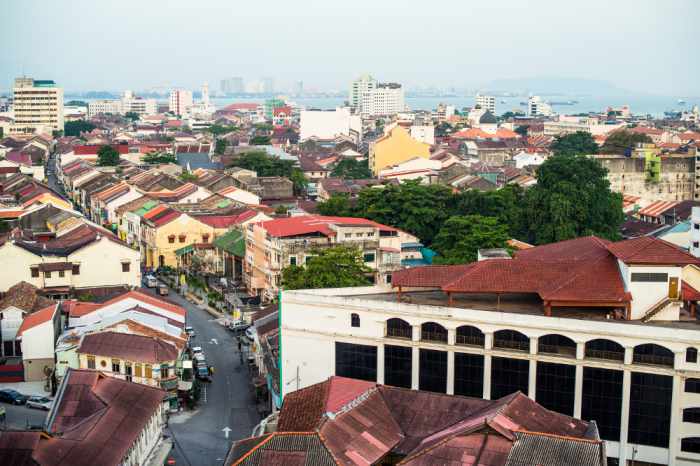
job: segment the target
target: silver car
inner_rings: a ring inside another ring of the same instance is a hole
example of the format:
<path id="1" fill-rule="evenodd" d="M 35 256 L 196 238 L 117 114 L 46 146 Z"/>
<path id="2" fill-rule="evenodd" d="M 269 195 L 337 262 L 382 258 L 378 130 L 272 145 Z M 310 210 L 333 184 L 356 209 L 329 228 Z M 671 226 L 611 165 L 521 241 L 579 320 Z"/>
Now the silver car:
<path id="1" fill-rule="evenodd" d="M 44 396 L 38 395 L 33 395 L 28 398 L 26 404 L 27 407 L 36 409 L 47 410 L 47 411 L 51 409 L 53 402 L 50 398 Z"/>

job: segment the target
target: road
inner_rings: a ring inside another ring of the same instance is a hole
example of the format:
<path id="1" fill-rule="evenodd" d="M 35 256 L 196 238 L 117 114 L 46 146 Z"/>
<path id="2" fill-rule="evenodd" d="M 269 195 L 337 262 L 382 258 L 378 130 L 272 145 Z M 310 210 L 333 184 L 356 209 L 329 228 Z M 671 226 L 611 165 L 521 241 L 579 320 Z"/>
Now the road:
<path id="1" fill-rule="evenodd" d="M 57 155 L 51 154 L 45 168 L 46 172 L 47 183 L 50 188 L 59 194 L 64 198 L 67 199 L 67 196 L 64 189 L 62 185 L 58 180 L 56 174 Z"/>
<path id="2" fill-rule="evenodd" d="M 0 428 L 7 430 L 23 430 L 27 428 L 27 426 L 42 426 L 49 411 L 28 408 L 25 406 L 18 406 L 6 403 L 0 403 L 0 405 L 6 409 L 6 421 L 4 425 L 0 422 Z"/>
<path id="3" fill-rule="evenodd" d="M 194 327 L 196 335 L 192 345 L 203 347 L 208 363 L 214 367 L 214 375 L 211 383 L 205 383 L 199 407 L 193 414 L 185 412 L 170 417 L 169 426 L 176 442 L 173 454 L 177 465 L 221 465 L 233 440 L 249 437 L 254 426 L 260 421 L 250 392 L 248 371 L 239 361 L 237 345 L 230 332 L 220 325 L 212 315 L 196 307 L 172 291 L 168 298 L 187 310 L 187 325 Z M 226 426 L 231 429 L 228 441 L 223 430 Z"/>

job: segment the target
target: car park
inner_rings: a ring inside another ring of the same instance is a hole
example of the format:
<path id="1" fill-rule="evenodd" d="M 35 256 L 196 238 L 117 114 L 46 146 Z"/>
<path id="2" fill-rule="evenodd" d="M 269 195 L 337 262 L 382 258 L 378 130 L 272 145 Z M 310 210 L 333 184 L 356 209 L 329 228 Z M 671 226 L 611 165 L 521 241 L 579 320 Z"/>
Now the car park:
<path id="1" fill-rule="evenodd" d="M 2 389 L 0 392 L 0 401 L 2 402 L 9 403 L 17 405 L 21 405 L 26 403 L 28 396 L 24 395 L 13 389 Z"/>
<path id="2" fill-rule="evenodd" d="M 27 407 L 30 408 L 45 410 L 50 410 L 54 402 L 49 398 L 45 396 L 41 395 L 32 395 L 27 399 L 26 404 Z"/>

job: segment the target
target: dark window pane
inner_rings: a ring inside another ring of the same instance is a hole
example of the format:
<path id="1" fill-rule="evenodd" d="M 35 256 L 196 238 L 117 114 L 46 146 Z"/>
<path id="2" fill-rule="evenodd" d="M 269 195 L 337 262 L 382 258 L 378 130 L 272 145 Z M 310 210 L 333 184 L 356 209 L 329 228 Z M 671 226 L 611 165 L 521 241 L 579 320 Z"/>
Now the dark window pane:
<path id="1" fill-rule="evenodd" d="M 495 400 L 520 390 L 523 394 L 528 394 L 529 376 L 529 361 L 525 360 L 506 358 L 492 357 L 491 382 L 491 399 Z"/>
<path id="2" fill-rule="evenodd" d="M 352 313 L 351 316 L 351 326 L 354 327 L 360 327 L 360 318 L 358 314 L 354 313 Z"/>
<path id="3" fill-rule="evenodd" d="M 583 371 L 582 418 L 588 421 L 592 420 L 596 421 L 601 438 L 612 441 L 620 441 L 620 427 L 622 407 L 622 393 L 623 375 L 622 371 L 584 367 Z"/>
<path id="4" fill-rule="evenodd" d="M 660 375 L 633 372 L 631 376 L 630 415 L 628 440 L 632 443 L 668 448 L 670 425 L 672 390 L 672 377 Z"/>
<path id="5" fill-rule="evenodd" d="M 574 410 L 575 384 L 575 366 L 571 365 L 539 362 L 537 364 L 536 401 L 546 408 L 572 417 Z"/>
<path id="6" fill-rule="evenodd" d="M 691 363 L 697 363 L 697 359 L 698 353 L 696 348 L 687 348 L 686 353 L 686 362 Z"/>
<path id="7" fill-rule="evenodd" d="M 642 344 L 644 345 L 639 345 L 634 348 L 633 358 L 633 362 L 639 364 L 657 365 L 670 367 L 674 367 L 674 356 L 673 352 L 661 346 L 654 344 Z"/>
<path id="8" fill-rule="evenodd" d="M 456 339 L 455 343 L 459 345 L 470 345 L 474 346 L 483 347 L 484 345 L 484 336 L 483 332 L 479 329 L 475 327 L 471 326 L 459 326 L 456 331 Z"/>
<path id="9" fill-rule="evenodd" d="M 529 351 L 530 340 L 527 336 L 517 331 L 511 330 L 502 330 L 494 332 L 494 342 L 493 344 L 494 348 L 521 351 Z"/>
<path id="10" fill-rule="evenodd" d="M 446 393 L 447 383 L 447 352 L 443 351 L 430 350 L 420 349 L 420 356 L 419 389 L 433 392 Z"/>
<path id="11" fill-rule="evenodd" d="M 376 381 L 376 369 L 377 358 L 376 354 L 377 350 L 375 346 L 351 344 L 347 343 L 336 342 L 336 375 L 346 377 L 372 381 Z"/>
<path id="12" fill-rule="evenodd" d="M 447 331 L 442 325 L 432 322 L 427 322 L 422 324 L 421 329 L 421 340 L 425 341 L 429 341 L 447 343 Z"/>
<path id="13" fill-rule="evenodd" d="M 569 338 L 562 335 L 554 334 L 544 335 L 538 339 L 538 353 L 545 353 L 559 356 L 572 357 L 576 357 L 576 343 Z"/>
<path id="14" fill-rule="evenodd" d="M 412 382 L 412 348 L 399 346 L 385 345 L 384 353 L 385 375 L 385 384 L 400 387 L 411 388 Z"/>
<path id="15" fill-rule="evenodd" d="M 624 361 L 624 348 L 619 344 L 613 341 L 604 339 L 597 339 L 586 342 L 585 346 L 585 358 L 603 359 L 619 361 Z"/>
<path id="16" fill-rule="evenodd" d="M 668 274 L 664 273 L 631 273 L 631 282 L 658 282 L 662 283 L 668 281 Z"/>
<path id="17" fill-rule="evenodd" d="M 401 319 L 397 318 L 392 318 L 387 320 L 387 337 L 397 338 L 401 338 L 412 339 L 412 326 L 407 322 Z"/>
<path id="18" fill-rule="evenodd" d="M 694 407 L 696 408 L 687 408 L 683 410 L 683 422 L 700 423 L 700 408 Z"/>
<path id="19" fill-rule="evenodd" d="M 694 378 L 688 378 L 690 379 L 686 379 L 685 386 L 685 392 L 692 393 L 700 393 L 700 379 Z"/>
<path id="20" fill-rule="evenodd" d="M 690 438 L 685 438 L 681 440 L 681 451 L 693 453 L 700 453 L 700 437 L 688 437 Z"/>
<path id="21" fill-rule="evenodd" d="M 484 356 L 480 355 L 461 353 L 455 353 L 455 370 L 454 393 L 457 395 L 461 395 L 481 398 L 483 394 L 484 362 Z"/>

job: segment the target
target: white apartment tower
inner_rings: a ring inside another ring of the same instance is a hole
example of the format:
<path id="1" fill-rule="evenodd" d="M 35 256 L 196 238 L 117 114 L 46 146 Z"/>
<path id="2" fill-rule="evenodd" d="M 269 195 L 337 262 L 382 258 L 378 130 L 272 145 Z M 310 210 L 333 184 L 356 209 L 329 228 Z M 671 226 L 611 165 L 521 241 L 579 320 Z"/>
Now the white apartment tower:
<path id="1" fill-rule="evenodd" d="M 356 113 L 360 113 L 364 116 L 371 116 L 392 115 L 401 112 L 405 110 L 405 101 L 404 90 L 401 84 L 395 83 L 380 83 L 370 75 L 363 75 L 351 83 L 349 94 L 349 103 Z"/>
<path id="2" fill-rule="evenodd" d="M 548 116 L 552 115 L 552 109 L 549 104 L 542 100 L 540 96 L 531 96 L 528 100 L 528 116 Z"/>
<path id="3" fill-rule="evenodd" d="M 22 77 L 15 79 L 13 92 L 14 104 L 14 121 L 13 132 L 30 134 L 39 131 L 50 132 L 54 130 L 60 131 L 64 130 L 64 112 L 63 89 L 57 86 L 53 80 L 35 80 L 31 78 Z"/>
<path id="4" fill-rule="evenodd" d="M 180 89 L 175 89 L 170 92 L 169 105 L 169 111 L 179 116 L 186 115 L 189 109 L 193 104 L 193 98 L 192 91 L 188 90 Z"/>
<path id="5" fill-rule="evenodd" d="M 349 96 L 349 103 L 351 107 L 358 109 L 361 103 L 362 97 L 365 94 L 374 90 L 377 85 L 377 80 L 367 73 L 352 82 L 350 87 Z"/>
<path id="6" fill-rule="evenodd" d="M 475 104 L 479 106 L 480 108 L 485 109 L 489 111 L 494 114 L 496 110 L 496 100 L 495 96 L 477 94 L 475 100 L 476 100 Z"/>

